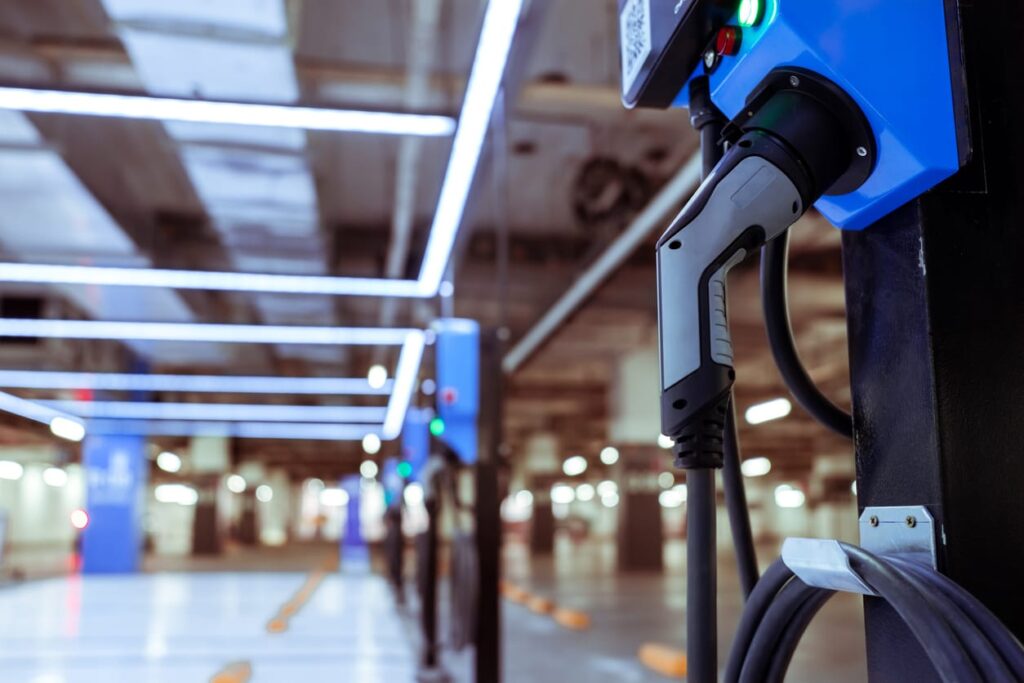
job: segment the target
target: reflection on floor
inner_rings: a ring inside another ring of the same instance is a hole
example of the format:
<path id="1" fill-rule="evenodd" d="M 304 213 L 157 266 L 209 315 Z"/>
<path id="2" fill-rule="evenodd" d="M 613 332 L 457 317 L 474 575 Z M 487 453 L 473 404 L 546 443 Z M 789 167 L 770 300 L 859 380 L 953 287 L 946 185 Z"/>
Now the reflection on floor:
<path id="1" fill-rule="evenodd" d="M 0 681 L 16 683 L 167 682 L 209 681 L 218 672 L 231 672 L 231 663 L 251 667 L 251 681 L 314 683 L 332 681 L 405 683 L 415 680 L 416 647 L 384 581 L 374 575 L 330 572 L 301 602 L 295 599 L 310 582 L 308 573 L 334 551 L 326 546 L 291 546 L 277 549 L 233 550 L 219 559 L 147 559 L 148 574 L 132 576 L 54 578 L 0 587 Z M 586 613 L 591 619 L 587 630 L 570 630 L 520 604 L 503 601 L 505 672 L 509 682 L 652 683 L 669 680 L 641 666 L 636 652 L 646 641 L 684 647 L 685 599 L 685 551 L 680 541 L 666 543 L 664 574 L 620 574 L 615 571 L 614 545 L 609 541 L 576 543 L 560 536 L 554 558 L 530 558 L 524 545 L 512 542 L 505 550 L 506 579 L 559 605 Z M 795 658 L 789 682 L 827 681 L 841 683 L 865 680 L 862 625 L 859 598 L 841 595 L 816 619 Z M 730 555 L 720 559 L 720 618 L 721 658 L 741 608 L 736 574 Z M 469 683 L 470 656 L 447 657 L 456 679 Z M 268 633 L 267 624 L 289 604 L 295 606 L 282 633 Z M 218 677 L 218 683 L 242 682 L 247 677 Z M 761 559 L 774 556 L 777 549 L 765 547 Z"/>
<path id="2" fill-rule="evenodd" d="M 584 631 L 570 631 L 518 604 L 504 601 L 508 659 L 507 665 L 511 681 L 575 680 L 595 683 L 654 682 L 668 679 L 638 665 L 637 650 L 645 642 L 658 642 L 685 649 L 685 547 L 682 541 L 666 542 L 664 574 L 621 574 L 615 571 L 615 549 L 613 543 L 574 543 L 565 537 L 559 537 L 554 558 L 531 560 L 525 545 L 509 545 L 505 551 L 506 579 L 539 595 L 553 599 L 556 605 L 588 613 L 591 627 Z M 859 596 L 843 595 L 835 597 L 813 622 L 794 659 L 787 683 L 857 683 L 866 680 L 862 615 Z M 732 555 L 719 556 L 719 615 L 720 661 L 725 661 L 726 649 L 742 609 L 737 572 Z M 778 552 L 775 547 L 759 548 L 763 568 Z"/>
<path id="3" fill-rule="evenodd" d="M 301 573 L 192 573 L 49 579 L 0 590 L 0 676 L 9 683 L 109 683 L 117 681 L 176 683 L 211 680 L 217 672 L 232 672 L 231 663 L 249 663 L 253 681 L 349 681 L 391 683 L 413 680 L 415 659 L 385 583 L 375 575 L 329 574 L 304 606 L 291 617 L 284 633 L 268 633 L 267 623 L 300 589 L 308 577 Z M 220 676 L 222 681 L 245 681 L 229 674 Z"/>

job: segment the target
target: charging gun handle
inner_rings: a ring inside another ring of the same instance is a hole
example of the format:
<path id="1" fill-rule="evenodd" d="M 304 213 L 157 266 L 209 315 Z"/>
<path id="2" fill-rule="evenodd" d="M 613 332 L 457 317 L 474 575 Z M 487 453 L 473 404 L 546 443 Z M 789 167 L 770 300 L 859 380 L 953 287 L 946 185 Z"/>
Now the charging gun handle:
<path id="1" fill-rule="evenodd" d="M 731 268 L 769 240 L 781 234 L 805 212 L 809 191 L 805 173 L 791 152 L 771 135 L 757 129 L 746 133 L 723 157 L 659 241 L 657 249 L 662 432 L 676 441 L 677 466 L 686 467 L 720 467 L 723 431 L 729 393 L 734 381 L 733 352 L 726 311 L 726 275 Z"/>

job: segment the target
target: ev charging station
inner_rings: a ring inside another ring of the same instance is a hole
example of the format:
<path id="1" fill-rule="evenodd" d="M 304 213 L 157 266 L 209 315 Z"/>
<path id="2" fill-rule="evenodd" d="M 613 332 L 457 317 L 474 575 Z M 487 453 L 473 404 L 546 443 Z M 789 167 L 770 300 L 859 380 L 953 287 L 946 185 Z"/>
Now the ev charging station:
<path id="1" fill-rule="evenodd" d="M 498 495 L 481 495 L 481 489 L 497 490 L 488 480 L 496 475 L 495 468 L 483 466 L 491 461 L 487 447 L 481 447 L 479 429 L 480 417 L 481 331 L 475 320 L 446 318 L 433 323 L 436 381 L 435 399 L 436 413 L 428 410 L 410 411 L 403 437 L 403 452 L 417 480 L 423 485 L 429 525 L 419 540 L 419 567 L 423 648 L 417 679 L 421 681 L 450 680 L 441 662 L 437 601 L 438 525 L 443 499 L 452 508 L 454 525 L 451 547 L 451 608 L 448 612 L 448 645 L 456 650 L 470 644 L 475 647 L 474 676 L 480 682 L 500 679 L 498 609 L 496 605 L 500 548 L 500 519 L 487 513 L 498 511 Z M 476 485 L 472 531 L 460 528 L 469 506 L 460 500 L 457 475 L 460 468 L 472 468 Z"/>
<path id="2" fill-rule="evenodd" d="M 724 669 L 724 681 L 782 681 L 800 637 L 824 602 L 838 590 L 864 594 L 869 675 L 872 681 L 1024 681 L 1024 597 L 1016 586 L 1024 572 L 1024 513 L 1019 494 L 1024 468 L 1019 452 L 1024 430 L 1019 410 L 1024 382 L 1024 302 L 1020 262 L 1024 249 L 1021 154 L 1024 142 L 1014 126 L 1024 109 L 1019 83 L 1020 37 L 1006 21 L 1009 3 L 956 0 L 619 0 L 623 101 L 628 107 L 688 107 L 702 144 L 705 180 L 657 245 L 662 432 L 675 440 L 675 464 L 688 472 L 687 680 L 703 683 L 719 680 L 716 605 L 715 528 L 715 471 L 720 469 L 747 603 Z M 830 428 L 854 440 L 861 540 L 859 547 L 825 539 L 787 539 L 782 557 L 761 575 L 754 555 L 739 465 L 732 388 L 736 380 L 726 307 L 727 271 L 755 251 L 761 251 L 762 295 L 770 344 L 781 374 L 802 407 Z M 853 399 L 852 417 L 835 406 L 812 383 L 796 353 L 786 302 L 787 229 L 812 206 L 842 231 Z"/>

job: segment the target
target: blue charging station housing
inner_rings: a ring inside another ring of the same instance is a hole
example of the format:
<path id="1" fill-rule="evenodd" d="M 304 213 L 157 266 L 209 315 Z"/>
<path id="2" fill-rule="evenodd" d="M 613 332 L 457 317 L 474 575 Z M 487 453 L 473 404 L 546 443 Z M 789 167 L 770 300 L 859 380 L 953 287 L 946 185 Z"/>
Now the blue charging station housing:
<path id="1" fill-rule="evenodd" d="M 402 460 L 409 464 L 411 471 L 409 476 L 411 480 L 422 482 L 422 472 L 430 456 L 430 444 L 429 423 L 433 416 L 433 411 L 421 408 L 412 408 L 407 411 L 401 438 Z"/>
<path id="2" fill-rule="evenodd" d="M 860 105 L 874 132 L 879 156 L 872 174 L 857 191 L 840 196 L 824 196 L 814 205 L 832 224 L 846 230 L 861 230 L 957 172 L 969 155 L 966 109 L 950 76 L 959 64 L 959 35 L 954 3 L 945 0 L 760 0 L 765 3 L 763 17 L 757 25 L 743 28 L 738 54 L 724 57 L 709 74 L 712 100 L 731 120 L 743 114 L 747 97 L 772 70 L 781 67 L 798 67 L 817 72 L 842 88 Z M 683 87 L 672 106 L 688 106 L 688 82 Z M 703 64 L 689 78 L 706 73 Z"/>
<path id="3" fill-rule="evenodd" d="M 446 318 L 434 322 L 433 327 L 437 335 L 435 348 L 437 387 L 436 394 L 437 412 L 444 422 L 444 433 L 439 437 L 452 448 L 464 464 L 476 463 L 478 452 L 479 379 L 480 365 L 480 328 L 476 321 L 468 319 Z"/>

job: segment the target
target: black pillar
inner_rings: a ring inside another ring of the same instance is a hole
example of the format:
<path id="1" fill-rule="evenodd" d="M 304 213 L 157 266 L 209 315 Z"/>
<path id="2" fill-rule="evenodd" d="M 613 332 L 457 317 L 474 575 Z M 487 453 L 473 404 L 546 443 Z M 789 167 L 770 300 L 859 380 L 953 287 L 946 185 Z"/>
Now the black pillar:
<path id="1" fill-rule="evenodd" d="M 542 556 L 549 556 L 553 554 L 555 533 L 555 519 L 553 514 L 552 503 L 547 489 L 543 491 L 535 488 L 534 499 L 530 529 L 530 547 L 531 555 Z"/>
<path id="2" fill-rule="evenodd" d="M 1024 6 L 1017 0 L 961 3 L 966 87 L 971 111 L 972 159 L 959 175 L 861 233 L 844 233 L 843 240 L 860 506 L 927 505 L 940 526 L 939 568 L 984 602 L 1021 638 L 1024 634 L 1024 593 L 1016 588 L 1024 570 L 1024 456 L 1024 237 L 1024 129 L 1024 74 L 1019 67 L 1024 57 Z M 888 608 L 869 598 L 865 603 L 871 681 L 929 680 L 933 675 L 917 645 Z"/>
<path id="3" fill-rule="evenodd" d="M 507 493 L 500 480 L 501 452 L 503 445 L 503 377 L 501 366 L 503 335 L 500 330 L 490 329 L 481 333 L 481 401 L 479 458 L 475 468 L 475 533 L 479 567 L 479 598 L 475 632 L 475 683 L 498 683 L 502 677 L 501 644 L 501 605 L 499 589 L 501 573 L 502 525 L 499 505 Z"/>
<path id="4" fill-rule="evenodd" d="M 259 541 L 258 522 L 256 510 L 257 506 L 257 502 L 253 491 L 248 488 L 241 496 L 242 508 L 238 526 L 238 541 L 245 545 L 256 545 Z"/>
<path id="5" fill-rule="evenodd" d="M 217 515 L 217 490 L 220 483 L 220 475 L 206 475 L 196 482 L 198 497 L 197 503 L 194 509 L 192 543 L 192 555 L 220 555 L 222 548 L 221 535 Z"/>
<path id="6" fill-rule="evenodd" d="M 647 449 L 636 452 L 621 447 L 620 469 L 622 475 L 619 481 L 620 501 L 618 508 L 617 557 L 619 569 L 625 571 L 661 571 L 663 567 L 663 531 L 662 510 L 659 500 L 661 489 L 657 481 L 657 474 L 664 469 L 668 460 L 661 449 L 654 453 Z"/>

